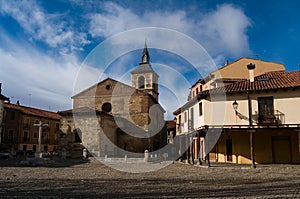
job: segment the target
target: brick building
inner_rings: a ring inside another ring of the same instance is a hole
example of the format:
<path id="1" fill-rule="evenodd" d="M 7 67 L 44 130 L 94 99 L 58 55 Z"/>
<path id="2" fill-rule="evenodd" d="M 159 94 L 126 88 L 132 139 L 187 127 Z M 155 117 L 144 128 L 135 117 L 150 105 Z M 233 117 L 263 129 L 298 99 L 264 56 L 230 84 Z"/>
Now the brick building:
<path id="1" fill-rule="evenodd" d="M 2 95 L 2 91 L 1 87 L 2 85 L 0 82 L 0 144 L 2 143 L 2 139 L 1 141 L 3 130 L 3 119 L 4 113 L 3 115 L 4 111 L 4 102 L 9 100 L 9 98 L 5 97 L 7 96 Z"/>
<path id="2" fill-rule="evenodd" d="M 38 150 L 38 145 L 39 127 L 33 125 L 39 123 L 40 120 L 44 124 L 48 124 L 48 126 L 42 128 L 41 147 L 41 152 L 56 152 L 58 148 L 58 139 L 60 117 L 57 113 L 52 112 L 34 108 L 23 106 L 18 103 L 16 104 L 8 103 L 4 103 L 4 117 L 3 126 L 4 130 L 2 136 L 1 148 L 8 148 L 25 152 Z"/>

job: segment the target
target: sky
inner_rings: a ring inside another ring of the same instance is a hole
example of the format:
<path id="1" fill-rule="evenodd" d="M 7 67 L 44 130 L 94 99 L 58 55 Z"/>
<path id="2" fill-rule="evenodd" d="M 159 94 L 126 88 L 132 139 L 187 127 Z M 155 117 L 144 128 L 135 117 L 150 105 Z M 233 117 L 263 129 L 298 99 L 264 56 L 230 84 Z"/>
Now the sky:
<path id="1" fill-rule="evenodd" d="M 140 63 L 142 49 L 146 40 L 149 50 L 152 66 L 160 74 L 160 102 L 167 111 L 166 118 L 171 120 L 173 111 L 186 102 L 190 86 L 200 78 L 216 68 L 223 66 L 226 60 L 232 62 L 242 57 L 247 57 L 285 64 L 287 71 L 299 70 L 300 23 L 299 18 L 300 2 L 296 1 L 241 1 L 199 0 L 183 1 L 160 0 L 152 1 L 107 1 L 77 0 L 27 1 L 1 0 L 0 5 L 0 81 L 2 85 L 2 93 L 10 98 L 13 104 L 18 100 L 23 105 L 54 111 L 64 110 L 72 108 L 71 96 L 87 86 L 92 85 L 105 77 L 111 77 L 124 82 L 130 84 L 130 71 Z M 195 61 L 201 53 L 207 53 L 215 65 L 204 61 L 200 62 Z M 107 56 L 115 58 L 102 65 L 95 61 Z M 76 85 L 82 77 L 84 82 L 79 89 Z M 118 49 L 120 43 L 125 46 L 127 50 L 122 51 Z M 194 41 L 191 45 L 182 41 Z M 199 65 L 203 66 L 203 71 L 199 71 Z"/>

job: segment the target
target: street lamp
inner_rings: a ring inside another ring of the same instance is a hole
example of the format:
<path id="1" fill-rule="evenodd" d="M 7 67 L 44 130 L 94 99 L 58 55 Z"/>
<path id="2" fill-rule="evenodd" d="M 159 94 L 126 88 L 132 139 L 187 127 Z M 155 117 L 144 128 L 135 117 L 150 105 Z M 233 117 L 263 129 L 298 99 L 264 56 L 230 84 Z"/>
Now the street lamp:
<path id="1" fill-rule="evenodd" d="M 41 158 L 41 141 L 42 127 L 48 127 L 48 124 L 45 123 L 43 124 L 40 119 L 39 122 L 34 124 L 33 126 L 38 127 L 39 127 L 39 131 L 38 142 L 38 151 L 35 156 Z"/>
<path id="2" fill-rule="evenodd" d="M 236 114 L 237 116 L 238 103 L 237 104 L 236 100 L 232 103 L 234 104 L 232 104 Z"/>

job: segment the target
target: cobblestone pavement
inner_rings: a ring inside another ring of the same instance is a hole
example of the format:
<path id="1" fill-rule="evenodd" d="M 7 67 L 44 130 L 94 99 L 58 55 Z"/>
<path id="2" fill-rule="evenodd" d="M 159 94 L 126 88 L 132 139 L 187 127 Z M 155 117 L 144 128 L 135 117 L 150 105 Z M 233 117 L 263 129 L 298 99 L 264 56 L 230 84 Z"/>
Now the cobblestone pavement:
<path id="1" fill-rule="evenodd" d="M 54 164 L 41 166 L 20 166 L 19 160 L 0 160 L 0 198 L 99 198 L 300 198 L 300 165 L 258 165 L 256 169 L 250 169 L 248 165 L 212 164 L 212 168 L 206 168 L 178 163 L 171 164 L 157 171 L 145 173 L 126 173 L 112 169 L 104 165 L 97 161 L 87 162 L 80 160 L 64 160 L 56 161 Z M 135 164 L 129 163 L 128 167 L 134 168 Z"/>

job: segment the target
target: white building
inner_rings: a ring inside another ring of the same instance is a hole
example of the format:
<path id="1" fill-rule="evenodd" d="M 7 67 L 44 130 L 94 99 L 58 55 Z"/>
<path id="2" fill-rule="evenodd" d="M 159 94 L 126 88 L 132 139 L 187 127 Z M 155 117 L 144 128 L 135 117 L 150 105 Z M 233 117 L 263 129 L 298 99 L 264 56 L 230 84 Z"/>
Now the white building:
<path id="1" fill-rule="evenodd" d="M 241 67 L 250 69 L 248 75 L 247 79 L 234 77 L 231 83 L 205 90 L 200 92 L 183 106 L 174 112 L 177 120 L 177 135 L 179 135 L 180 146 L 182 152 L 186 150 L 182 157 L 192 162 L 197 159 L 208 159 L 221 162 L 246 163 L 300 163 L 299 151 L 300 135 L 300 119 L 298 115 L 300 112 L 300 71 L 286 72 L 281 70 L 262 73 L 254 78 L 258 67 L 253 64 L 248 64 L 248 68 L 245 66 L 236 66 L 236 71 Z M 214 80 L 222 82 L 220 78 Z"/>

